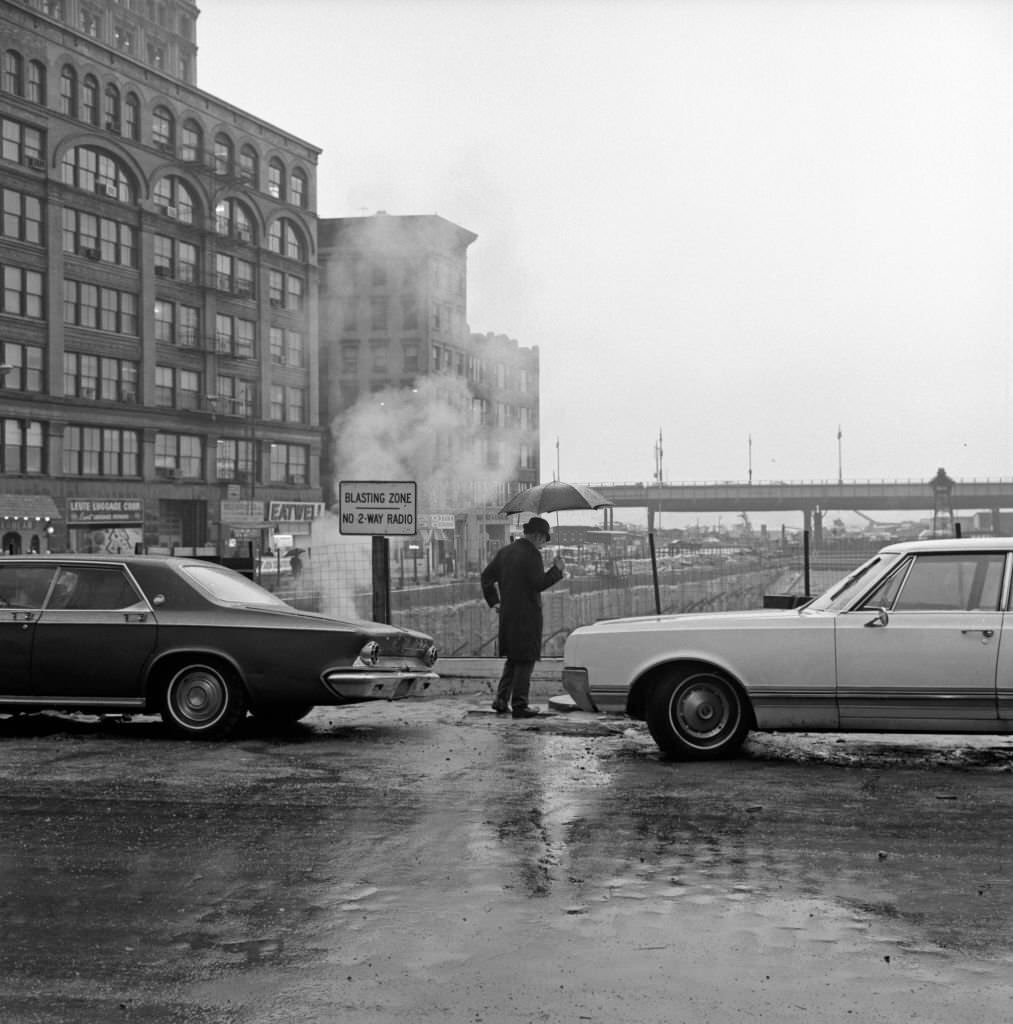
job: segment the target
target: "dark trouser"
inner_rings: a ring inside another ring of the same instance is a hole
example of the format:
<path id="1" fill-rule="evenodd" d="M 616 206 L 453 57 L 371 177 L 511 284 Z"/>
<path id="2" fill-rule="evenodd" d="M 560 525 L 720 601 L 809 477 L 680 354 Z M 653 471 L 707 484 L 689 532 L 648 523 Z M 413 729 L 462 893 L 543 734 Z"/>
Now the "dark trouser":
<path id="1" fill-rule="evenodd" d="M 531 678 L 535 663 L 534 661 L 520 661 L 507 658 L 498 685 L 495 701 L 502 708 L 510 707 L 514 710 L 527 707 Z"/>

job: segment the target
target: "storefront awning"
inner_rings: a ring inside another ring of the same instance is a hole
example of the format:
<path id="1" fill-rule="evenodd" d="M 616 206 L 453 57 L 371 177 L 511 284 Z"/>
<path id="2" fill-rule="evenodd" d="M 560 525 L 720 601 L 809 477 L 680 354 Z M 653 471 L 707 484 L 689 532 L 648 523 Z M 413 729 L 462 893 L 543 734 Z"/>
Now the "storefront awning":
<path id="1" fill-rule="evenodd" d="M 0 494 L 0 520 L 25 519 L 33 520 L 37 518 L 41 519 L 58 520 L 62 518 L 52 498 L 44 495 Z"/>

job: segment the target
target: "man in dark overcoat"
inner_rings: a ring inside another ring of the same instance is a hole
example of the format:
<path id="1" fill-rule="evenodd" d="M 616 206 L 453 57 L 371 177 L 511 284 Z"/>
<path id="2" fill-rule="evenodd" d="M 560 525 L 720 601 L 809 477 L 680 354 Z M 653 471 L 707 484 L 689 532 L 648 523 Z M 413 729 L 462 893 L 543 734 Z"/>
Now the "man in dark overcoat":
<path id="1" fill-rule="evenodd" d="M 543 518 L 533 517 L 524 525 L 522 536 L 498 550 L 481 574 L 482 594 L 488 605 L 499 612 L 499 654 L 506 659 L 493 704 L 496 713 L 504 713 L 510 709 L 514 718 L 528 718 L 539 713 L 528 704 L 531 677 L 535 663 L 540 658 L 543 627 L 541 593 L 563 578 L 566 564 L 558 555 L 549 569 L 545 571 L 540 551 L 551 538 L 549 523 Z"/>

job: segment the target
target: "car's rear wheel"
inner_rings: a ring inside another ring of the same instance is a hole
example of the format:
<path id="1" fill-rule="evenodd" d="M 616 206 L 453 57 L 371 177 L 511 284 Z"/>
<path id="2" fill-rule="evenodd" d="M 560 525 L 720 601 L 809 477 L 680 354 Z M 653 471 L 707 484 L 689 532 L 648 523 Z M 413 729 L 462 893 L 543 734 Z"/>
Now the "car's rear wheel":
<path id="1" fill-rule="evenodd" d="M 687 759 L 714 759 L 729 756 L 740 747 L 749 729 L 748 709 L 740 690 L 728 677 L 713 669 L 698 669 L 671 675 L 658 684 L 649 698 L 646 717 L 650 733 L 660 748 L 669 755 Z"/>
<path id="2" fill-rule="evenodd" d="M 232 671 L 214 663 L 187 662 L 173 671 L 164 694 L 162 712 L 163 721 L 177 734 L 191 738 L 216 739 L 228 736 L 245 716 L 247 708 L 246 696 L 240 683 Z"/>
<path id="3" fill-rule="evenodd" d="M 253 706 L 252 712 L 257 720 L 266 724 L 286 725 L 295 723 L 307 716 L 314 708 L 315 704 L 307 703 L 268 702 Z"/>

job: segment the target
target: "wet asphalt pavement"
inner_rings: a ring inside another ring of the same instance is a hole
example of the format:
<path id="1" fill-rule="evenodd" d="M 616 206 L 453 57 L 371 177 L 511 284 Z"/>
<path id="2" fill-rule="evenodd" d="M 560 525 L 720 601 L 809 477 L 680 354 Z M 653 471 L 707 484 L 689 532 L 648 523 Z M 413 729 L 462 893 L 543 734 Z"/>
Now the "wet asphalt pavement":
<path id="1" fill-rule="evenodd" d="M 277 734 L 249 725 L 232 743 L 200 744 L 169 739 L 156 719 L 112 720 L 53 715 L 0 720 L 0 1020 L 4 1024 L 113 1024 L 118 1021 L 199 1024 L 379 1024 L 383 1022 L 830 1022 L 999 1022 L 1013 1019 L 1013 739 L 753 736 L 740 759 L 712 765 L 663 761 L 642 727 L 576 712 L 518 723 L 489 713 L 484 695 L 315 711 L 305 724 Z"/>

